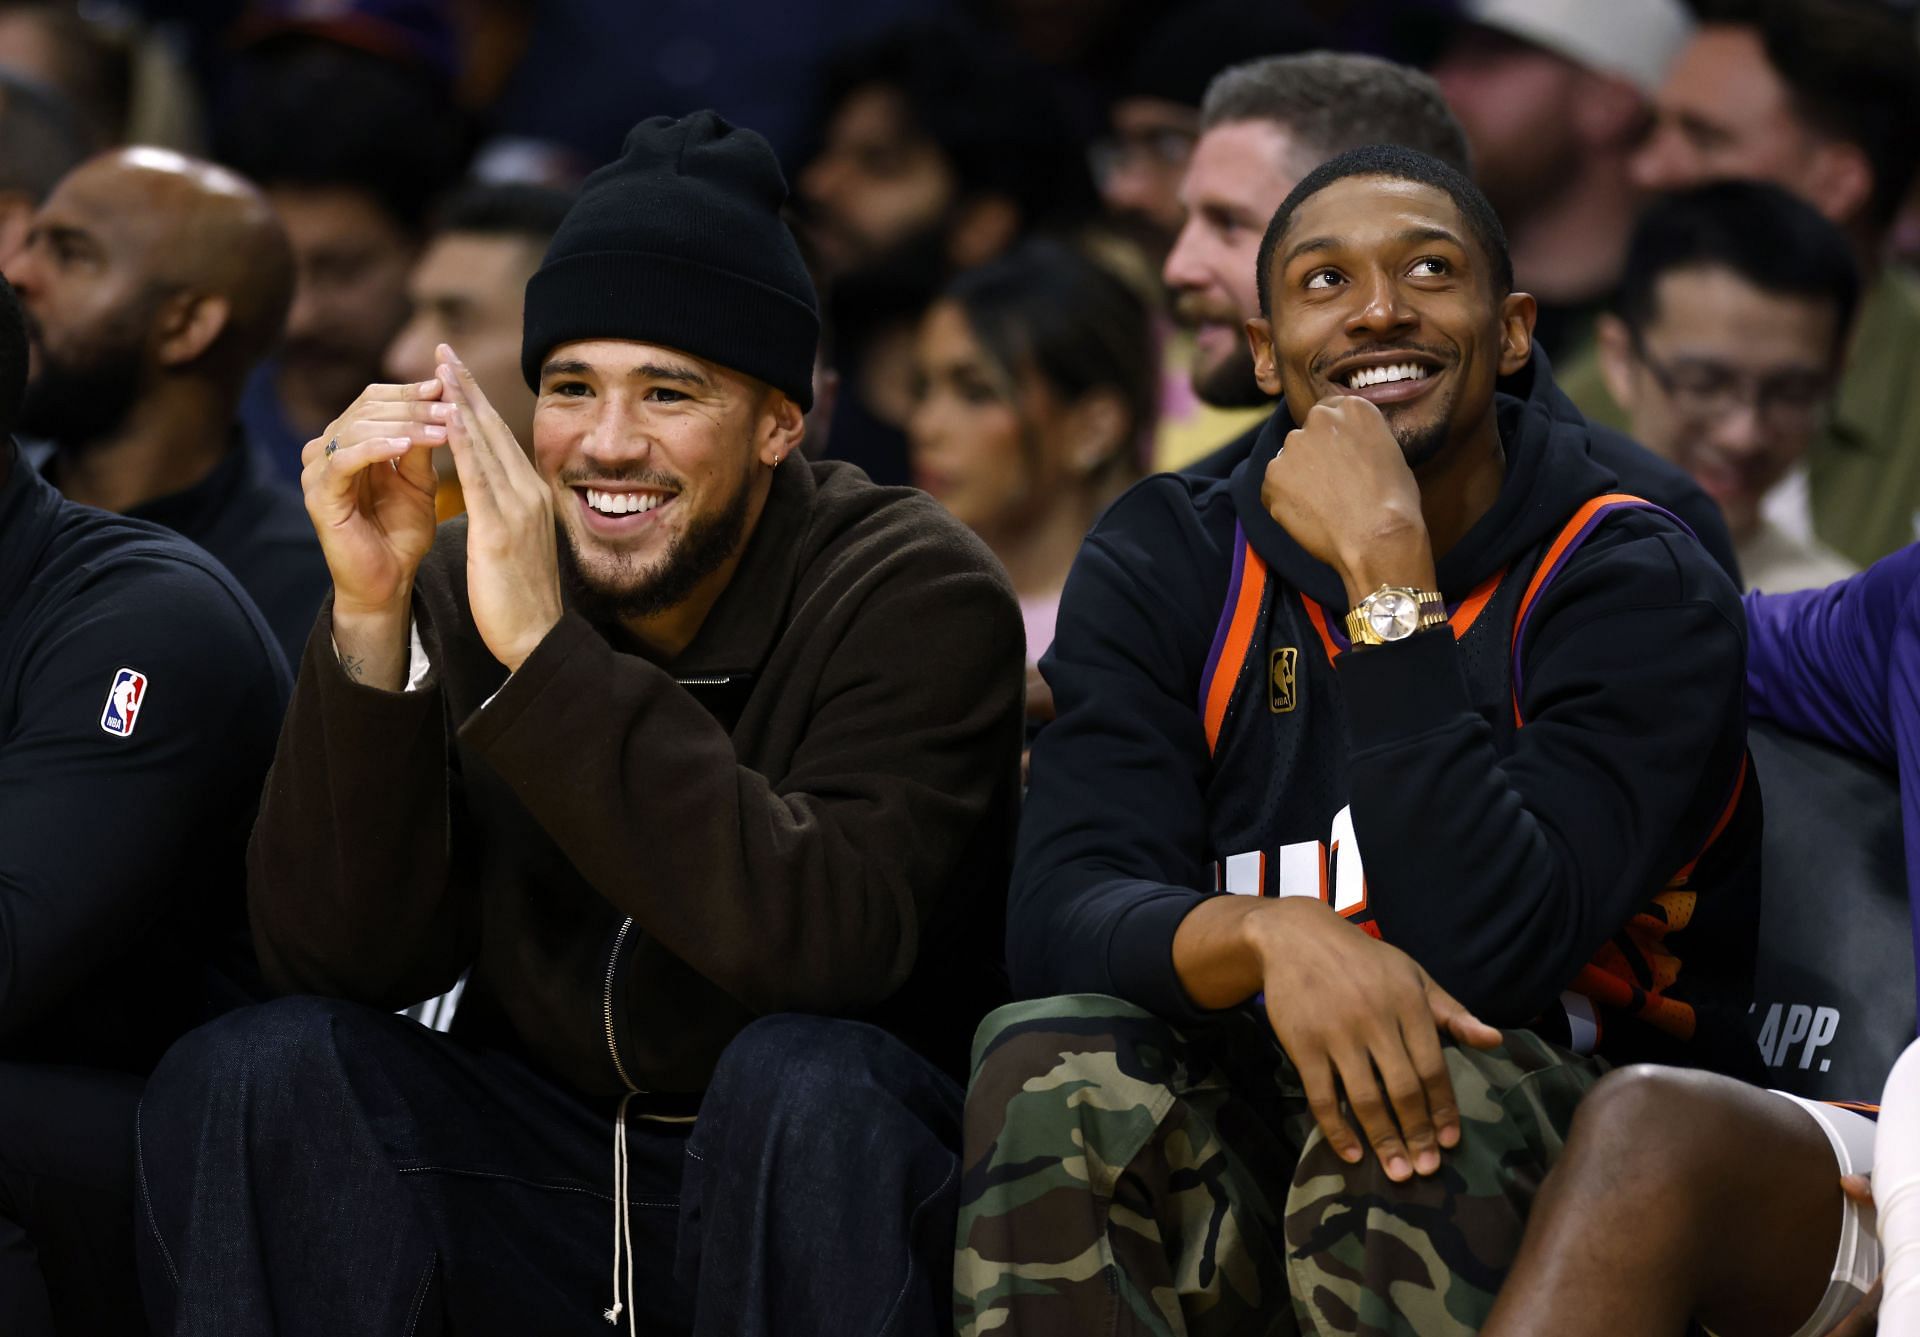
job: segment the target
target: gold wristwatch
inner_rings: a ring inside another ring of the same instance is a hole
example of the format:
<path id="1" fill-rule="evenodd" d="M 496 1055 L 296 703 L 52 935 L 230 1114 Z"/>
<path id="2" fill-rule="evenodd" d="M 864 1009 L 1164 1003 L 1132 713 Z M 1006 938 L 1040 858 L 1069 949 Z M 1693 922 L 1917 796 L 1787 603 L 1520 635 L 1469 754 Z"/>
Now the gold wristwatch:
<path id="1" fill-rule="evenodd" d="M 1346 615 L 1346 628 L 1351 644 L 1372 646 L 1404 640 L 1418 631 L 1445 624 L 1448 620 L 1443 597 L 1437 592 L 1388 585 L 1382 587 L 1364 599 Z"/>

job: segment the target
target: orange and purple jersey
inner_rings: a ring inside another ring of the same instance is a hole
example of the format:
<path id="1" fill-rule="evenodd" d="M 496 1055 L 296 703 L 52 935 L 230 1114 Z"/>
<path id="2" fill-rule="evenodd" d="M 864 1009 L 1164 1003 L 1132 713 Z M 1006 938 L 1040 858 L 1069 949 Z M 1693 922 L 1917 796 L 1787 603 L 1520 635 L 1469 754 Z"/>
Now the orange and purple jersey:
<path id="1" fill-rule="evenodd" d="M 1171 935 L 1200 895 L 1308 895 L 1411 954 L 1445 987 L 1496 1025 L 1537 1025 L 1555 1038 L 1617 1058 L 1697 1063 L 1748 1076 L 1758 1068 L 1746 1027 L 1758 915 L 1758 789 L 1746 776 L 1738 592 L 1677 520 L 1638 499 L 1614 494 L 1614 479 L 1576 446 L 1585 423 L 1538 397 L 1499 402 L 1509 472 L 1495 506 L 1437 566 L 1451 624 L 1395 645 L 1350 651 L 1342 634 L 1347 597 L 1338 576 L 1302 551 L 1259 503 L 1262 474 L 1291 424 L 1277 419 L 1243 468 L 1223 484 L 1159 477 L 1137 487 L 1096 526 L 1068 584 L 1048 673 L 1060 714 L 1037 743 L 1010 910 L 1009 957 L 1020 992 L 1110 991 L 1171 1016 L 1196 1015 L 1171 968 Z"/>

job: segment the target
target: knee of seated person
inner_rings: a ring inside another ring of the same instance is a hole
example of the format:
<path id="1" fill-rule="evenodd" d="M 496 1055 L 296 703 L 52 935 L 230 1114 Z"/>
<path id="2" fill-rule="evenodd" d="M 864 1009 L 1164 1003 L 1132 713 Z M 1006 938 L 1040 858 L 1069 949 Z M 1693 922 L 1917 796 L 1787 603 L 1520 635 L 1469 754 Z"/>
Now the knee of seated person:
<path id="1" fill-rule="evenodd" d="M 1608 1072 L 1579 1102 L 1568 1138 L 1568 1149 L 1603 1149 L 1609 1158 L 1630 1156 L 1636 1160 L 1658 1159 L 1679 1166 L 1698 1166 L 1724 1138 L 1728 1100 L 1744 1088 L 1728 1079 L 1699 1071 L 1639 1063 Z"/>
<path id="2" fill-rule="evenodd" d="M 353 1005 L 320 998 L 304 996 L 285 998 L 228 1013 L 187 1034 L 168 1051 L 150 1079 L 142 1100 L 142 1124 L 150 1127 L 174 1113 L 193 1121 L 212 1093 L 242 1086 L 255 1093 L 281 1088 L 315 1091 L 319 1058 L 330 1064 L 341 1043 L 340 1034 L 362 1010 Z"/>
<path id="3" fill-rule="evenodd" d="M 891 1033 L 863 1022 L 797 1014 L 779 1014 L 755 1020 L 725 1048 L 708 1084 L 690 1146 L 703 1158 L 726 1160 L 748 1149 L 799 1144 L 815 1160 L 839 1154 L 863 1155 L 875 1138 L 898 1138 L 901 1146 L 928 1129 L 943 1143 L 957 1141 L 959 1093 L 949 1077 Z"/>
<path id="4" fill-rule="evenodd" d="M 1028 1069 L 1036 1077 L 1055 1071 L 1059 1063 L 1076 1054 L 1106 1054 L 1135 1049 L 1141 1039 L 1169 1051 L 1179 1042 L 1172 1028 L 1149 1012 L 1115 997 L 1076 993 L 1006 1004 L 987 1014 L 975 1031 L 972 1047 L 973 1084 L 978 1084 L 989 1068 L 1004 1082 L 1008 1074 Z"/>
<path id="5" fill-rule="evenodd" d="M 783 1105 L 806 1102 L 817 1095 L 828 1100 L 843 1099 L 850 1090 L 873 1084 L 890 1067 L 916 1058 L 899 1040 L 877 1027 L 851 1020 L 784 1012 L 758 1018 L 739 1032 L 723 1051 L 707 1089 L 736 1096 L 753 1087 L 775 1093 Z"/>
<path id="6" fill-rule="evenodd" d="M 1066 1106 L 1075 1107 L 1068 1124 L 1096 1110 L 1133 1109 L 1145 1116 L 1165 1108 L 1169 1090 L 1179 1088 L 1186 1047 L 1178 1031 L 1152 1014 L 1116 998 L 1099 995 L 1070 995 L 1007 1005 L 988 1015 L 975 1036 L 973 1076 L 967 1091 L 964 1118 L 966 1144 L 976 1150 L 1007 1141 L 1024 1123 L 1059 1126 Z"/>

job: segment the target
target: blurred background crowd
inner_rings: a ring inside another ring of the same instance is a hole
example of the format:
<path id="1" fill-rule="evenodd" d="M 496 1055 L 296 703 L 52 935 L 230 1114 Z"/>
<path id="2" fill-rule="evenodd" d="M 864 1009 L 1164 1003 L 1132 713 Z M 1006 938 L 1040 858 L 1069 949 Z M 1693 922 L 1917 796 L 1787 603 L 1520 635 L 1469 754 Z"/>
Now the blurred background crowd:
<path id="1" fill-rule="evenodd" d="M 22 431 L 39 466 L 70 498 L 166 522 L 216 553 L 250 589 L 296 659 L 326 581 L 296 497 L 300 450 L 371 381 L 431 377 L 436 343 L 452 341 L 524 441 L 532 406 L 519 369 L 521 291 L 580 181 L 643 116 L 708 107 L 767 136 L 784 163 L 826 321 L 807 450 L 857 461 L 878 481 L 924 486 L 988 541 L 1015 579 L 1037 660 L 1073 553 L 1098 509 L 1144 471 L 1229 466 L 1270 407 L 1253 381 L 1240 324 L 1255 311 L 1254 254 L 1267 219 L 1295 181 L 1327 156 L 1365 142 L 1400 142 L 1471 167 L 1508 227 L 1519 285 L 1539 298 L 1538 342 L 1577 404 L 1683 466 L 1723 510 L 1747 583 L 1777 590 L 1824 583 L 1920 536 L 1920 192 L 1920 63 L 1913 6 L 1872 0 L 657 0 L 0 0 L 0 263 L 30 316 L 34 363 Z M 194 333 L 208 294 L 227 304 L 217 337 Z M 449 475 L 441 513 L 461 509 Z"/>

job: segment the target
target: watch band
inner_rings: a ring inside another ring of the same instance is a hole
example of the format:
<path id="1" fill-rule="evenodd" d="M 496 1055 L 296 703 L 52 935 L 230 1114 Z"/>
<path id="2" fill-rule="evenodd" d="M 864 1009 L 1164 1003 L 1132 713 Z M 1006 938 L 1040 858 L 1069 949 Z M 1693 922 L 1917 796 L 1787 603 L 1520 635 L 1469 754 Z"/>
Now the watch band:
<path id="1" fill-rule="evenodd" d="M 1345 623 L 1349 641 L 1355 645 L 1378 645 L 1386 642 L 1374 634 L 1367 618 L 1367 605 L 1374 599 L 1390 591 L 1411 596 L 1419 607 L 1419 618 L 1412 635 L 1445 624 L 1449 621 L 1443 596 L 1439 592 L 1409 587 L 1383 586 L 1346 613 Z"/>
<path id="2" fill-rule="evenodd" d="M 1423 631 L 1448 622 L 1449 618 L 1444 598 L 1439 592 L 1415 589 L 1414 592 L 1420 605 L 1420 621 L 1415 631 Z"/>

